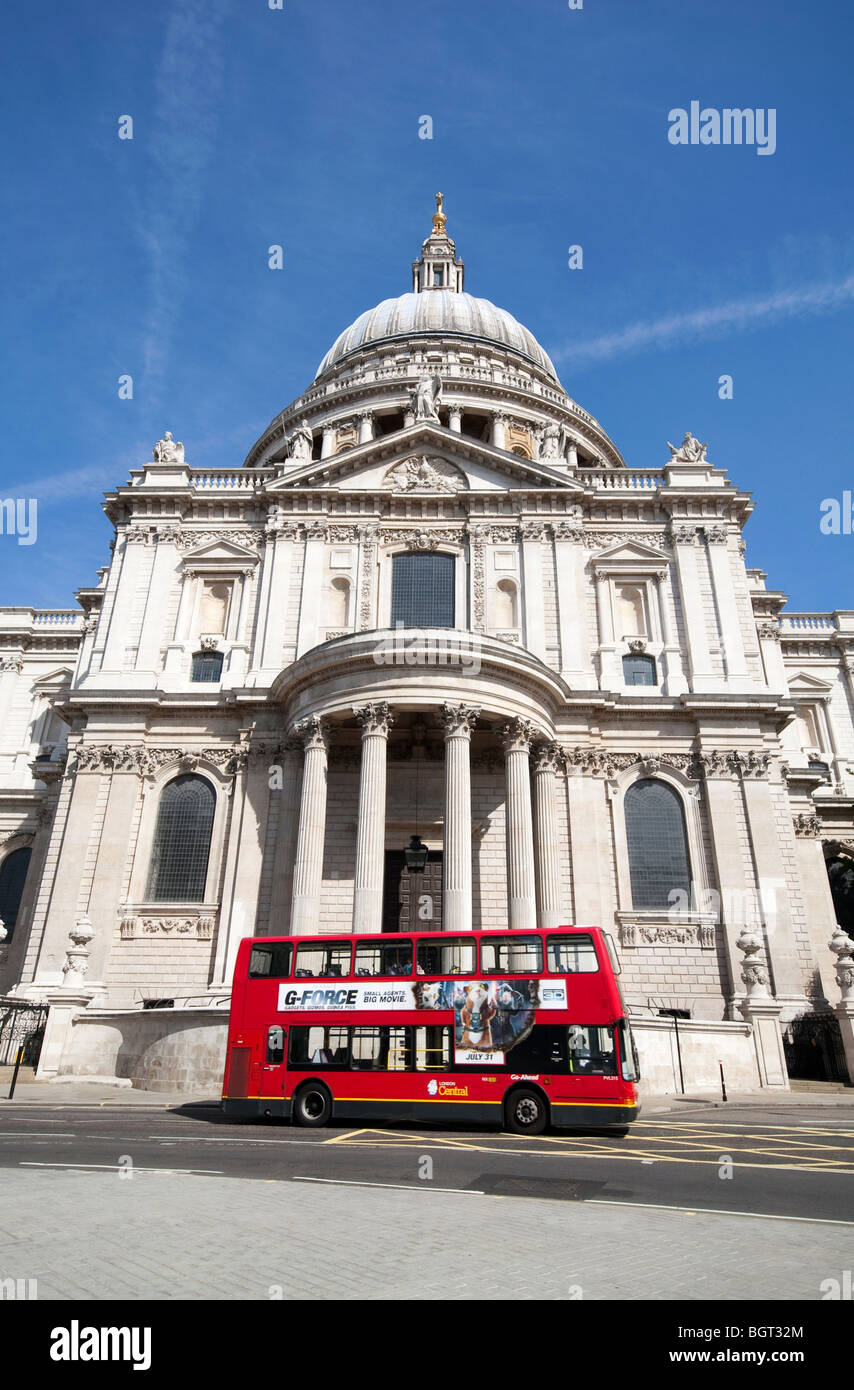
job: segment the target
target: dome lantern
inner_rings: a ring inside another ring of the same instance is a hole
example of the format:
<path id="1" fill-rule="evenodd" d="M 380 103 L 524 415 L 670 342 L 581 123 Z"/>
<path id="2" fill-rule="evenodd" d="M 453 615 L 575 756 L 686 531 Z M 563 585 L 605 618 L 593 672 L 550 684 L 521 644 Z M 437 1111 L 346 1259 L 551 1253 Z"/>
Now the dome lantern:
<path id="1" fill-rule="evenodd" d="M 462 293 L 464 288 L 464 263 L 457 259 L 454 241 L 448 235 L 446 229 L 447 219 L 443 209 L 443 193 L 437 192 L 436 197 L 437 210 L 433 217 L 433 229 L 422 245 L 421 258 L 412 264 L 413 292 L 417 294 L 429 290 L 445 290 L 454 293 Z"/>

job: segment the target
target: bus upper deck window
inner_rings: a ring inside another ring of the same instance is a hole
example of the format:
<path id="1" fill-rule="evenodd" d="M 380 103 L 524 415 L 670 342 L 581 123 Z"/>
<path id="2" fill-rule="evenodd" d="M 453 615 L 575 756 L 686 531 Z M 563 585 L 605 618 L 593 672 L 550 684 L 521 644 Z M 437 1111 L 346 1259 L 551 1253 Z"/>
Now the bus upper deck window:
<path id="1" fill-rule="evenodd" d="M 351 943 L 334 941 L 327 943 L 300 943 L 297 948 L 295 976 L 303 978 L 339 978 L 351 975 Z"/>
<path id="2" fill-rule="evenodd" d="M 355 953 L 355 974 L 360 977 L 371 976 L 410 976 L 412 972 L 413 949 L 411 940 L 396 938 L 391 941 L 385 942 L 372 941 L 357 943 Z"/>
<path id="3" fill-rule="evenodd" d="M 550 934 L 547 939 L 548 972 L 555 974 L 594 973 L 598 971 L 599 966 L 592 937 L 574 934 L 558 935 Z"/>
<path id="4" fill-rule="evenodd" d="M 272 979 L 287 978 L 290 974 L 292 951 L 292 944 L 288 942 L 272 943 L 253 946 L 250 953 L 248 972 L 248 978 L 253 979 L 267 978 Z"/>
<path id="5" fill-rule="evenodd" d="M 508 932 L 501 936 L 483 938 L 481 942 L 481 973 L 486 974 L 508 974 L 541 973 L 543 968 L 542 942 L 539 937 Z"/>
<path id="6" fill-rule="evenodd" d="M 426 938 L 419 940 L 417 950 L 417 974 L 430 976 L 469 975 L 476 973 L 476 952 L 474 940 L 457 937 L 446 937 L 444 938 Z"/>

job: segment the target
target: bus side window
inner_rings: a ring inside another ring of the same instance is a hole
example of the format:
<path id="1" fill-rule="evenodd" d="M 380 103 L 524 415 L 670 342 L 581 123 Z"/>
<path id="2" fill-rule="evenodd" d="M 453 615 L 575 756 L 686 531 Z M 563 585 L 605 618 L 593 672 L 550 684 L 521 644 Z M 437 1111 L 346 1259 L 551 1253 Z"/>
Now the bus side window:
<path id="1" fill-rule="evenodd" d="M 284 1061 L 285 1031 L 281 1026 L 275 1025 L 268 1028 L 266 1059 L 267 1065 L 279 1065 Z"/>
<path id="2" fill-rule="evenodd" d="M 547 938 L 548 971 L 553 974 L 594 973 L 598 971 L 599 966 L 592 938 L 588 936 L 572 935 L 557 935 L 550 934 Z"/>
<path id="3" fill-rule="evenodd" d="M 451 1030 L 449 1026 L 415 1027 L 415 1062 L 417 1071 L 433 1071 L 448 1070 L 451 1058 Z"/>

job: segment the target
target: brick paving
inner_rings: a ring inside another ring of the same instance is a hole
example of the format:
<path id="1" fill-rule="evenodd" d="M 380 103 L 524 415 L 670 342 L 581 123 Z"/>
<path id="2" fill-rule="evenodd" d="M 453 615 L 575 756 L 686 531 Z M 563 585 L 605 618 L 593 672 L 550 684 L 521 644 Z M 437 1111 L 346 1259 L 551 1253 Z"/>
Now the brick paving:
<path id="1" fill-rule="evenodd" d="M 852 1228 L 809 1222 L 598 1206 L 581 1203 L 443 1193 L 437 1190 L 397 1191 L 315 1184 L 136 1172 L 131 1180 L 109 1173 L 5 1170 L 0 1208 L 0 1278 L 37 1279 L 39 1299 L 360 1299 L 389 1300 L 546 1299 L 749 1299 L 819 1300 L 821 1282 L 852 1266 Z"/>

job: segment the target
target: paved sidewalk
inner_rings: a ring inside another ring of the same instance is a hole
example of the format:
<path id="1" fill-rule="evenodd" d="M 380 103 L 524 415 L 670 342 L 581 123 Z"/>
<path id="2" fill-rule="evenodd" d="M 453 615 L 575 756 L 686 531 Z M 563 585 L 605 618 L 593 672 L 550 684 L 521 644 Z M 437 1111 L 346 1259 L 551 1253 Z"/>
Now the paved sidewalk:
<path id="1" fill-rule="evenodd" d="M 82 1106 L 86 1105 L 162 1109 L 191 1104 L 220 1105 L 220 1093 L 181 1093 L 145 1091 L 104 1081 L 87 1081 L 76 1078 L 51 1082 L 19 1081 L 12 1103 L 7 1100 L 11 1073 L 9 1068 L 9 1078 L 0 1075 L 0 1111 L 12 1105 Z M 658 1096 L 642 1098 L 642 1115 L 646 1118 L 658 1113 L 709 1107 L 728 1110 L 769 1106 L 778 1107 L 825 1106 L 854 1107 L 854 1087 L 839 1089 L 819 1084 L 813 1089 L 769 1090 L 747 1093 L 732 1093 L 726 1103 L 722 1102 L 719 1090 L 681 1095 Z"/>
<path id="2" fill-rule="evenodd" d="M 814 1222 L 450 1193 L 425 1183 L 411 1191 L 316 1183 L 264 1181 L 136 1171 L 130 1180 L 111 1173 L 6 1170 L 0 1222 L 0 1278 L 38 1281 L 38 1299 L 371 1299 L 376 1300 L 573 1299 L 820 1300 L 820 1284 L 851 1265 L 852 1227 Z"/>

